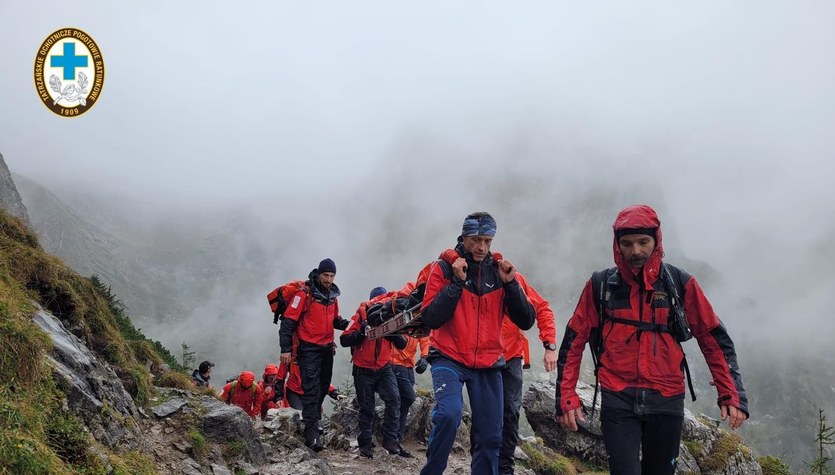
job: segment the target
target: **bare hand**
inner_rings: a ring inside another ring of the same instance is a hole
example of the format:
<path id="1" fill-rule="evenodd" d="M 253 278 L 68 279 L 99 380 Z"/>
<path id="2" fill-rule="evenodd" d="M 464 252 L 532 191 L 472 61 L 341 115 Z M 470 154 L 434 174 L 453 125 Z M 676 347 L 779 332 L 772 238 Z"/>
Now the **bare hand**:
<path id="1" fill-rule="evenodd" d="M 546 349 L 543 361 L 546 372 L 550 372 L 555 370 L 557 366 L 558 356 L 556 350 L 550 350 Z"/>
<path id="2" fill-rule="evenodd" d="M 515 279 L 516 273 L 516 268 L 510 261 L 506 260 L 501 260 L 498 264 L 499 275 L 503 283 L 507 283 Z"/>
<path id="3" fill-rule="evenodd" d="M 733 406 L 720 406 L 721 412 L 721 418 L 723 421 L 729 418 L 729 425 L 732 430 L 739 428 L 747 418 L 746 414 L 739 409 Z"/>
<path id="4" fill-rule="evenodd" d="M 291 364 L 292 354 L 288 352 L 289 353 L 281 353 L 280 356 L 280 363 L 282 363 L 287 365 Z"/>
<path id="5" fill-rule="evenodd" d="M 456 261 L 452 264 L 452 268 L 455 276 L 461 280 L 466 280 L 466 273 L 468 268 L 466 259 L 460 257 L 455 260 Z"/>
<path id="6" fill-rule="evenodd" d="M 585 422 L 585 418 L 584 413 L 582 408 L 576 408 L 566 412 L 562 415 L 555 418 L 560 424 L 562 426 L 568 430 L 574 431 L 578 431 L 577 420 Z"/>

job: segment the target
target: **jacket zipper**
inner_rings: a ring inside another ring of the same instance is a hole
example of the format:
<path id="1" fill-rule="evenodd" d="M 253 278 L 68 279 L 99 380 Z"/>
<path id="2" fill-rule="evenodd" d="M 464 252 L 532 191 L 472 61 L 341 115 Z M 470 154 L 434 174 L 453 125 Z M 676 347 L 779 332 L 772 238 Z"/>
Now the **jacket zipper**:
<path id="1" fill-rule="evenodd" d="M 642 281 L 638 283 L 639 287 L 639 321 L 643 322 L 643 318 L 644 292 L 643 283 Z M 638 381 L 641 381 L 640 363 L 641 349 L 640 337 L 640 333 L 638 333 L 637 342 L 637 348 L 636 369 L 636 373 L 638 377 Z"/>
<path id="2" fill-rule="evenodd" d="M 473 365 L 475 368 L 478 352 L 479 341 L 480 335 L 480 324 L 481 310 L 482 290 L 481 271 L 482 263 L 478 263 L 477 280 L 478 311 L 476 317 L 477 321 L 476 338 L 476 343 L 474 353 Z"/>

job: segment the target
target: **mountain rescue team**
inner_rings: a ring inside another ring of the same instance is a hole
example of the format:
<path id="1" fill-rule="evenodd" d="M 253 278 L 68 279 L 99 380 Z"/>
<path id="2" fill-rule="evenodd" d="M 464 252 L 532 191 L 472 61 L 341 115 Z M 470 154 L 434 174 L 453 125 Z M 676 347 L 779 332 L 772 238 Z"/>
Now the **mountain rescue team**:
<path id="1" fill-rule="evenodd" d="M 462 417 L 464 385 L 472 406 L 471 449 L 471 474 L 513 474 L 513 453 L 517 444 L 523 369 L 529 367 L 529 346 L 524 332 L 537 323 L 545 354 L 543 362 L 546 371 L 557 369 L 556 422 L 572 432 L 586 421 L 586 410 L 576 392 L 583 350 L 589 343 L 602 392 L 601 424 L 611 474 L 672 474 L 676 470 L 685 396 L 684 373 L 688 366 L 680 343 L 694 335 L 711 371 L 722 418 L 735 430 L 748 418 L 748 406 L 733 342 L 693 276 L 662 261 L 664 255 L 659 218 L 650 206 L 638 205 L 621 210 L 614 223 L 613 253 L 616 267 L 595 273 L 585 285 L 557 352 L 555 318 L 549 304 L 502 255 L 490 249 L 498 227 L 494 218 L 483 211 L 466 216 L 455 249 L 448 249 L 421 271 L 417 281 L 394 293 L 377 286 L 349 321 L 340 317 L 337 299 L 341 293 L 334 283 L 336 267 L 332 259 L 324 259 L 286 303 L 286 311 L 279 312 L 280 366 L 268 364 L 258 385 L 252 372 L 245 371 L 224 387 L 220 398 L 239 406 L 253 418 L 279 406 L 302 409 L 305 445 L 318 452 L 324 447 L 319 423 L 325 394 L 337 399 L 331 380 L 335 350 L 334 329 L 342 330 L 340 345 L 351 348 L 360 430 L 357 439 L 361 456 L 374 457 L 371 427 L 375 411 L 375 393 L 385 402 L 381 447 L 394 456 L 413 457 L 402 445 L 409 408 L 415 400 L 415 373 L 422 374 L 430 364 L 435 404 L 423 475 L 443 473 Z M 431 331 L 428 337 L 391 336 L 372 340 L 366 336 L 368 305 L 408 293 L 417 285 L 426 284 L 421 310 L 421 322 Z M 207 386 L 212 364 L 205 360 L 192 376 L 197 386 Z"/>

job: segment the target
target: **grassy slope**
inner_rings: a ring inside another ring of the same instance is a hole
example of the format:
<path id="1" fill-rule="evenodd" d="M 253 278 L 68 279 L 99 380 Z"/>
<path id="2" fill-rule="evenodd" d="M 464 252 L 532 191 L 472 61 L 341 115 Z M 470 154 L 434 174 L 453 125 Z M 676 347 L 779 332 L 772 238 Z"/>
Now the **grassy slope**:
<path id="1" fill-rule="evenodd" d="M 152 390 L 146 365 L 149 361 L 153 370 L 161 373 L 163 361 L 178 370 L 175 360 L 158 342 L 148 340 L 131 324 L 120 303 L 105 284 L 95 278 L 85 278 L 75 273 L 58 259 L 45 253 L 39 245 L 35 234 L 19 220 L 0 210 L 0 473 L 106 473 L 102 461 L 88 450 L 95 443 L 77 418 L 61 409 L 65 396 L 55 384 L 45 356 L 51 352 L 51 341 L 31 320 L 35 301 L 59 318 L 101 358 L 110 363 L 123 380 L 128 379 L 129 390 L 139 404 L 145 404 Z M 122 454 L 107 453 L 110 463 L 117 473 L 148 473 L 153 465 L 139 453 L 129 452 Z"/>

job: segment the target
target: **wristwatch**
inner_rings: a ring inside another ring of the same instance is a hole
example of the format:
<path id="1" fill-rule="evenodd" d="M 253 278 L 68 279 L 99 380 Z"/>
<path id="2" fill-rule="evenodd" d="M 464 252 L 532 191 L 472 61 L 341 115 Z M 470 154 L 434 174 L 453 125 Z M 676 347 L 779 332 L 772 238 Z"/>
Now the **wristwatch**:
<path id="1" fill-rule="evenodd" d="M 556 351 L 557 349 L 557 347 L 555 343 L 547 342 L 543 342 L 544 348 L 547 350 L 551 350 Z"/>

